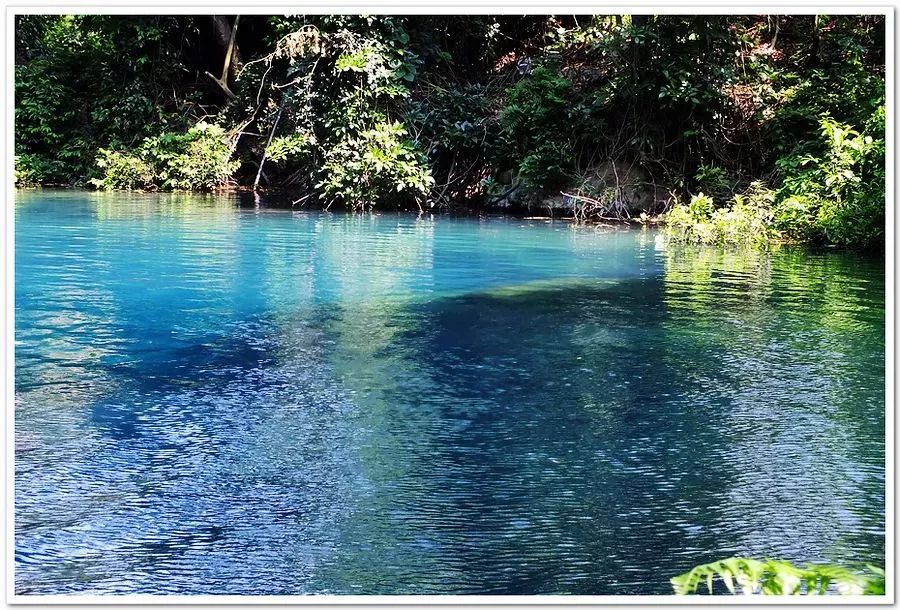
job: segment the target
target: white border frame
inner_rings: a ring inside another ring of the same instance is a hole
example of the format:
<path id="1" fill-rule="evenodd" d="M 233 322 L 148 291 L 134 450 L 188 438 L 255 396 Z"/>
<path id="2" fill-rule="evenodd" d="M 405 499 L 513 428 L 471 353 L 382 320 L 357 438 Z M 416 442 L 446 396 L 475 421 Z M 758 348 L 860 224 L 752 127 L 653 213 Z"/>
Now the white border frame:
<path id="1" fill-rule="evenodd" d="M 75 0 L 63 0 L 53 4 L 21 3 L 5 5 L 6 42 L 2 56 L 6 71 L 5 126 L 6 158 L 3 173 L 7 194 L 3 238 L 4 264 L 2 274 L 6 312 L 1 326 L 4 343 L 1 358 L 4 373 L 1 386 L 6 406 L 6 431 L 3 458 L 6 476 L 4 579 L 7 604 L 35 606 L 58 605 L 225 605 L 386 606 L 393 605 L 415 607 L 458 605 L 475 606 L 508 605 L 518 606 L 635 605 L 723 606 L 728 605 L 893 605 L 895 599 L 894 460 L 895 418 L 894 372 L 895 172 L 895 6 L 882 4 L 853 6 L 808 2 L 789 5 L 743 5 L 679 4 L 670 0 L 640 1 L 627 5 L 575 2 L 554 5 L 533 0 L 495 0 L 489 4 L 475 0 L 460 0 L 451 4 L 418 5 L 412 0 L 395 0 L 389 3 L 338 1 L 326 5 L 277 3 L 249 6 L 236 0 L 196 0 L 189 6 L 168 0 L 154 4 L 113 5 L 89 4 Z M 14 292 L 14 187 L 12 174 L 14 150 L 14 21 L 17 14 L 91 13 L 96 14 L 204 14 L 237 12 L 244 14 L 488 14 L 712 14 L 742 15 L 757 14 L 884 14 L 886 29 L 886 187 L 885 310 L 885 399 L 885 566 L 887 585 L 885 597 L 849 596 L 771 598 L 759 596 L 745 597 L 650 595 L 620 596 L 373 595 L 257 596 L 223 595 L 16 595 L 14 580 Z"/>

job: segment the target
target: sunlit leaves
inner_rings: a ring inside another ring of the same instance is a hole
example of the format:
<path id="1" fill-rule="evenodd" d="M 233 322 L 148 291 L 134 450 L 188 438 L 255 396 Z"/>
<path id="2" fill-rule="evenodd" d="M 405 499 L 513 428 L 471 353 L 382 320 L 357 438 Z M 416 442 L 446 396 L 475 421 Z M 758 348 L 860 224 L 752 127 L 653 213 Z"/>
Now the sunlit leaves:
<path id="1" fill-rule="evenodd" d="M 885 595 L 885 570 L 869 565 L 863 570 L 854 571 L 847 568 L 830 564 L 809 564 L 801 569 L 786 561 L 769 559 L 764 561 L 747 558 L 733 557 L 694 567 L 691 571 L 670 579 L 674 592 L 678 595 L 696 594 L 702 585 L 710 595 L 714 592 L 714 582 L 718 579 L 731 594 L 794 595 L 823 595 L 829 593 L 856 595 Z"/>
<path id="2" fill-rule="evenodd" d="M 90 181 L 98 189 L 108 190 L 158 189 L 169 190 L 207 190 L 223 184 L 237 168 L 237 162 L 231 159 L 231 149 L 224 131 L 221 126 L 200 122 L 185 133 L 164 133 L 144 140 L 140 147 L 131 151 L 120 151 L 101 149 L 96 163 L 101 172 L 101 177 Z"/>
<path id="3" fill-rule="evenodd" d="M 407 132 L 399 122 L 377 124 L 373 129 L 366 130 L 354 137 L 349 137 L 327 150 L 324 168 L 324 178 L 319 184 L 328 199 L 341 202 L 351 207 L 368 208 L 381 202 L 391 194 L 404 193 L 419 204 L 423 201 L 434 181 L 421 154 L 407 138 Z"/>

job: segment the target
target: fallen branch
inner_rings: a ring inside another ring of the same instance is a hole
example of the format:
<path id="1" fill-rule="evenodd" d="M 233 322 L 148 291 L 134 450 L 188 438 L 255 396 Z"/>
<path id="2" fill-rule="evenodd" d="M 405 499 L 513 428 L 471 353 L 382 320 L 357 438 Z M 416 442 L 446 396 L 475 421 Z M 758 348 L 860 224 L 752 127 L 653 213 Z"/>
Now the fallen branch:
<path id="1" fill-rule="evenodd" d="M 600 209 L 600 215 L 592 215 L 592 218 L 608 221 L 621 222 L 629 219 L 630 217 L 623 218 L 619 215 L 612 217 L 602 215 L 609 210 L 609 204 L 597 199 L 591 198 L 586 196 L 573 194 L 560 191 L 560 193 L 563 197 L 567 197 L 576 201 L 582 201 L 593 206 Z M 585 206 L 582 206 L 580 216 L 577 205 L 573 207 L 573 214 L 577 222 L 583 222 L 587 216 Z"/>

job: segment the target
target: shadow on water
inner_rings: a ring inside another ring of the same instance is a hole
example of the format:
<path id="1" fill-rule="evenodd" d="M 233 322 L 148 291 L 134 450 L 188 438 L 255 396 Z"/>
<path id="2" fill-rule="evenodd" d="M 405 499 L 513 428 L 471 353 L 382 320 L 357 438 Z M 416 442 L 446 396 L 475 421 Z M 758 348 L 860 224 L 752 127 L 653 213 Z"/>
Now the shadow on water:
<path id="1" fill-rule="evenodd" d="M 353 504 L 356 490 L 365 486 L 354 451 L 353 406 L 322 367 L 316 331 L 303 325 L 297 328 L 245 328 L 228 343 L 210 344 L 194 365 L 175 374 L 202 378 L 202 383 L 180 384 L 173 378 L 157 385 L 112 373 L 115 389 L 91 404 L 82 421 L 74 411 L 67 438 L 44 434 L 34 449 L 17 456 L 17 481 L 39 493 L 17 497 L 17 575 L 29 577 L 21 592 L 103 592 L 294 594 L 310 591 L 307 583 L 322 557 L 331 554 L 336 530 Z M 248 345 L 257 346 L 270 335 L 263 360 Z M 66 450 L 56 459 L 51 457 L 60 447 Z M 170 353 L 187 358 L 178 347 Z M 145 371 L 156 374 L 152 361 Z"/>
<path id="2" fill-rule="evenodd" d="M 676 399 L 687 390 L 673 361 L 680 357 L 659 340 L 668 316 L 659 279 L 615 282 L 555 282 L 439 300 L 391 310 L 353 312 L 360 325 L 350 331 L 341 311 L 331 313 L 338 348 L 332 357 L 335 373 L 355 390 L 363 427 L 369 430 L 369 445 L 361 449 L 367 475 L 373 482 L 373 493 L 343 537 L 349 549 L 323 577 L 325 582 L 360 582 L 363 591 L 458 592 L 507 594 L 668 592 L 666 570 L 689 565 L 700 550 L 724 547 L 714 528 L 718 504 L 729 483 L 730 473 L 711 452 L 724 445 L 720 430 L 704 424 L 717 413 Z M 356 337 L 349 345 L 341 337 Z M 354 331 L 367 335 L 360 342 Z"/>
<path id="3" fill-rule="evenodd" d="M 403 591 L 459 591 L 489 593 L 667 593 L 669 577 L 697 563 L 732 554 L 769 555 L 802 561 L 883 561 L 883 447 L 872 447 L 871 439 L 883 438 L 883 309 L 883 290 L 875 270 L 856 300 L 852 296 L 859 259 L 826 257 L 797 269 L 796 258 L 748 258 L 741 268 L 731 258 L 674 258 L 660 278 L 604 282 L 580 281 L 530 285 L 392 309 L 354 310 L 350 325 L 339 310 L 332 313 L 338 347 L 332 358 L 336 372 L 354 389 L 372 439 L 363 460 L 376 491 L 344 538 L 371 542 L 340 559 L 337 581 L 370 583 L 368 593 L 399 585 Z M 860 392 L 845 394 L 835 387 L 854 378 Z"/>

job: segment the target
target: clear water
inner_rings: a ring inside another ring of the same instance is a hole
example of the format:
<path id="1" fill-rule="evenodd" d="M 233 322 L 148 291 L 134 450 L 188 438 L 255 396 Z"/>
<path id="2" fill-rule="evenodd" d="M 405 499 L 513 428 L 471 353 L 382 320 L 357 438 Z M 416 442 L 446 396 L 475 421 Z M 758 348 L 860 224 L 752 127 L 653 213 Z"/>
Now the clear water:
<path id="1" fill-rule="evenodd" d="M 295 594 L 318 593 L 665 594 L 669 578 L 698 563 L 736 554 L 803 561 L 884 562 L 884 262 L 840 253 L 730 254 L 664 249 L 653 231 L 572 229 L 568 224 L 509 219 L 418 218 L 405 215 L 356 216 L 240 208 L 230 198 L 106 195 L 49 191 L 19 194 L 16 206 L 15 588 L 18 593 Z"/>

